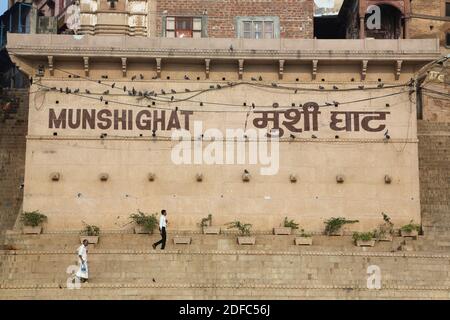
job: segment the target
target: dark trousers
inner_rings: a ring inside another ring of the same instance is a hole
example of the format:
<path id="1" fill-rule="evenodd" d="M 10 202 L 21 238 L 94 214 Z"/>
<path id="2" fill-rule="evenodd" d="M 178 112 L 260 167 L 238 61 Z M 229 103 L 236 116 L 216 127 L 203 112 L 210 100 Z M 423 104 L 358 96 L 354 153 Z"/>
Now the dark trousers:
<path id="1" fill-rule="evenodd" d="M 157 245 L 162 244 L 161 249 L 162 250 L 166 249 L 165 248 L 166 242 L 166 229 L 164 226 L 161 230 L 161 235 L 162 239 L 159 241 L 154 243 L 155 248 Z"/>

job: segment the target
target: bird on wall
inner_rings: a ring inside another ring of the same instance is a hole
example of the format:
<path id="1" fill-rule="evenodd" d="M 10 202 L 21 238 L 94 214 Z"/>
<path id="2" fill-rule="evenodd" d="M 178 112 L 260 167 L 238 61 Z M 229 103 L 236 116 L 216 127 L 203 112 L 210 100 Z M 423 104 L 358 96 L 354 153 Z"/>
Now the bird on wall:
<path id="1" fill-rule="evenodd" d="M 67 94 L 71 93 L 71 91 L 67 86 L 65 90 L 66 94 Z"/>
<path id="2" fill-rule="evenodd" d="M 312 134 L 311 138 L 316 139 L 317 139 L 317 136 L 313 135 Z"/>
<path id="3" fill-rule="evenodd" d="M 144 78 L 144 75 L 143 74 L 139 74 L 141 80 L 145 79 Z"/>
<path id="4" fill-rule="evenodd" d="M 136 94 L 136 91 L 134 87 L 133 86 L 132 91 L 133 96 L 137 95 Z"/>
<path id="5" fill-rule="evenodd" d="M 334 104 L 328 103 L 330 102 L 325 102 L 325 105 L 327 106 L 331 106 Z"/>
<path id="6" fill-rule="evenodd" d="M 233 45 L 230 45 L 229 49 L 230 51 L 234 51 Z"/>
<path id="7" fill-rule="evenodd" d="M 127 87 L 125 85 L 123 88 L 124 93 L 125 92 L 127 91 Z"/>
<path id="8" fill-rule="evenodd" d="M 379 83 L 377 87 L 379 88 L 383 88 L 384 87 L 384 83 L 380 83 L 380 85 Z"/>
<path id="9" fill-rule="evenodd" d="M 263 80 L 262 76 L 259 76 L 259 81 L 263 81 Z"/>
<path id="10" fill-rule="evenodd" d="M 184 75 L 184 80 L 190 80 L 190 78 L 186 75 Z"/>
<path id="11" fill-rule="evenodd" d="M 337 107 L 339 106 L 339 102 L 335 101 L 333 101 L 334 106 Z"/>
<path id="12" fill-rule="evenodd" d="M 137 78 L 135 74 L 134 76 L 131 77 L 132 82 L 133 81 Z"/>
<path id="13" fill-rule="evenodd" d="M 158 78 L 158 76 L 153 76 L 152 79 L 154 80 Z"/>
<path id="14" fill-rule="evenodd" d="M 216 87 L 214 85 L 209 85 L 211 86 L 208 88 L 213 89 Z"/>
<path id="15" fill-rule="evenodd" d="M 108 79 L 108 76 L 106 75 L 102 75 L 101 78 L 104 79 Z"/>
<path id="16" fill-rule="evenodd" d="M 175 100 L 174 99 L 174 96 L 171 96 L 171 101 Z"/>
<path id="17" fill-rule="evenodd" d="M 278 108 L 279 106 L 280 105 L 276 102 L 274 102 L 272 106 L 274 107 L 272 108 Z"/>
<path id="18" fill-rule="evenodd" d="M 387 141 L 388 140 L 391 138 L 389 134 L 389 130 L 386 130 L 385 134 L 384 132 L 384 137 Z"/>
<path id="19" fill-rule="evenodd" d="M 109 90 L 107 90 L 103 92 L 103 95 L 108 95 L 109 94 Z"/>
<path id="20" fill-rule="evenodd" d="M 171 93 L 176 94 L 177 92 L 173 89 L 171 89 Z"/>
<path id="21" fill-rule="evenodd" d="M 251 104 L 253 105 L 251 105 L 254 110 L 256 107 L 254 103 Z"/>
<path id="22" fill-rule="evenodd" d="M 291 134 L 290 133 L 290 138 L 293 139 L 297 138 L 294 136 L 296 135 Z"/>
<path id="23" fill-rule="evenodd" d="M 114 88 L 115 87 L 115 83 L 114 82 L 111 86 L 111 88 Z"/>
<path id="24" fill-rule="evenodd" d="M 339 88 L 335 85 L 333 85 L 333 89 L 335 90 L 339 90 Z"/>
<path id="25" fill-rule="evenodd" d="M 161 94 L 164 95 L 166 94 L 165 90 L 161 89 Z"/>
<path id="26" fill-rule="evenodd" d="M 79 90 L 78 88 L 74 90 L 74 93 L 79 93 L 80 92 L 80 88 Z"/>
<path id="27" fill-rule="evenodd" d="M 364 85 L 360 85 L 357 87 L 361 90 L 365 89 L 364 88 Z"/>
<path id="28" fill-rule="evenodd" d="M 91 93 L 90 90 L 86 89 L 85 90 L 86 94 L 90 94 Z"/>
<path id="29" fill-rule="evenodd" d="M 322 90 L 326 89 L 321 85 L 319 85 L 319 89 Z"/>
<path id="30" fill-rule="evenodd" d="M 244 169 L 244 173 L 247 174 L 249 174 L 249 171 L 246 169 Z"/>
<path id="31" fill-rule="evenodd" d="M 185 87 L 185 92 L 190 92 L 190 90 L 186 88 Z"/>
<path id="32" fill-rule="evenodd" d="M 257 80 L 255 77 L 251 77 L 252 82 L 253 81 L 257 81 Z"/>
<path id="33" fill-rule="evenodd" d="M 216 89 L 221 89 L 222 88 L 218 83 L 216 87 L 218 88 Z"/>
<path id="34" fill-rule="evenodd" d="M 277 87 L 279 86 L 275 83 L 270 84 L 273 86 L 271 87 Z"/>
<path id="35" fill-rule="evenodd" d="M 103 100 L 103 96 L 100 96 L 100 102 L 104 101 Z"/>

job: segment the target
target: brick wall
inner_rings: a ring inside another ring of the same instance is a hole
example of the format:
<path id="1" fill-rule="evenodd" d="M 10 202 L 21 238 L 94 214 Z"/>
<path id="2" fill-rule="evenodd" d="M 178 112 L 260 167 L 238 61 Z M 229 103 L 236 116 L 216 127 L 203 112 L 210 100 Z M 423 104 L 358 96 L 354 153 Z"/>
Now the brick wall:
<path id="1" fill-rule="evenodd" d="M 22 191 L 19 187 L 23 182 L 24 176 L 26 135 L 27 131 L 28 103 L 28 89 L 16 89 L 18 90 L 8 91 L 2 94 L 18 99 L 18 108 L 12 113 L 7 115 L 6 119 L 0 117 L 0 238 L 5 231 L 12 228 L 17 217 L 23 198 Z"/>
<path id="2" fill-rule="evenodd" d="M 157 5 L 158 18 L 157 19 L 157 36 L 161 36 L 162 32 L 162 14 L 166 10 L 168 15 L 202 16 L 204 10 L 207 10 L 207 32 L 209 37 L 222 38 L 236 38 L 235 16 L 278 16 L 280 20 L 280 38 L 305 38 L 309 39 L 313 38 L 313 22 L 314 2 L 311 0 L 219 0 L 215 1 L 207 0 L 158 0 Z"/>
<path id="3" fill-rule="evenodd" d="M 435 231 L 439 233 L 450 230 L 450 123 L 444 123 L 424 121 L 418 121 L 419 149 L 419 160 L 420 180 L 421 200 L 422 224 L 426 233 Z"/>
<path id="4" fill-rule="evenodd" d="M 445 43 L 445 32 L 450 30 L 450 23 L 442 21 L 412 18 L 410 25 L 410 38 L 439 38 L 443 47 Z M 425 15 L 441 17 L 445 17 L 445 4 L 446 0 L 415 0 L 411 2 L 411 10 L 413 15 Z"/>

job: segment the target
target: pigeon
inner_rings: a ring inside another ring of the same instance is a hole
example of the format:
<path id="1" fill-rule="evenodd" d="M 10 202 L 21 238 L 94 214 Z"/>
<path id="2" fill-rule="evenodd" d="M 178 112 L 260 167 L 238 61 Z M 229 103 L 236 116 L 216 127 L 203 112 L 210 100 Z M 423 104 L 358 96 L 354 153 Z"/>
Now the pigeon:
<path id="1" fill-rule="evenodd" d="M 127 88 L 125 85 L 123 88 L 124 93 L 125 91 L 126 93 Z"/>
<path id="2" fill-rule="evenodd" d="M 153 76 L 152 79 L 154 80 L 158 78 L 157 76 Z"/>
<path id="3" fill-rule="evenodd" d="M 339 88 L 335 85 L 333 85 L 333 89 L 335 90 L 339 90 Z"/>
<path id="4" fill-rule="evenodd" d="M 389 130 L 386 130 L 386 132 L 384 134 L 385 139 L 388 140 L 390 139 Z"/>
<path id="5" fill-rule="evenodd" d="M 133 81 L 137 78 L 136 77 L 135 75 L 131 77 L 132 82 Z"/>
<path id="6" fill-rule="evenodd" d="M 263 80 L 262 76 L 259 76 L 259 81 L 263 81 Z"/>
<path id="7" fill-rule="evenodd" d="M 103 100 L 103 96 L 100 96 L 100 100 L 102 103 Z"/>
<path id="8" fill-rule="evenodd" d="M 200 102 L 200 106 L 203 106 L 203 102 Z"/>
<path id="9" fill-rule="evenodd" d="M 103 95 L 108 95 L 109 94 L 109 90 L 107 90 L 103 92 Z"/>
<path id="10" fill-rule="evenodd" d="M 222 88 L 218 83 L 217 85 L 217 89 L 221 89 Z"/>
<path id="11" fill-rule="evenodd" d="M 290 138 L 293 139 L 295 139 L 295 135 L 291 134 L 290 133 Z"/>
<path id="12" fill-rule="evenodd" d="M 384 85 L 385 84 L 381 83 L 376 87 L 381 88 L 385 87 L 384 86 Z"/>
<path id="13" fill-rule="evenodd" d="M 233 46 L 231 45 L 230 44 L 229 50 L 232 51 L 234 50 Z"/>
<path id="14" fill-rule="evenodd" d="M 171 96 L 171 101 L 175 100 L 174 99 L 174 96 Z"/>
<path id="15" fill-rule="evenodd" d="M 275 87 L 279 86 L 275 83 L 270 84 L 273 86 L 271 87 Z"/>
<path id="16" fill-rule="evenodd" d="M 184 75 L 184 79 L 186 80 L 190 80 L 190 78 L 186 75 Z"/>
<path id="17" fill-rule="evenodd" d="M 114 82 L 111 86 L 111 88 L 114 88 L 115 87 L 115 83 Z"/>
<path id="18" fill-rule="evenodd" d="M 74 93 L 79 93 L 80 92 L 80 88 L 79 90 L 78 88 L 74 90 Z"/>
<path id="19" fill-rule="evenodd" d="M 165 90 L 161 89 L 161 94 L 164 95 L 166 94 Z"/>
<path id="20" fill-rule="evenodd" d="M 257 79 L 253 77 L 251 77 L 252 82 L 253 81 L 257 81 Z"/>
<path id="21" fill-rule="evenodd" d="M 90 94 L 91 92 L 87 89 L 85 89 L 86 94 Z"/>
<path id="22" fill-rule="evenodd" d="M 318 136 L 312 135 L 311 138 L 316 139 L 317 137 Z"/>
<path id="23" fill-rule="evenodd" d="M 144 75 L 142 74 L 139 75 L 141 80 L 145 79 L 144 78 Z"/>
<path id="24" fill-rule="evenodd" d="M 339 102 L 335 101 L 333 101 L 334 106 L 337 107 L 339 106 Z"/>
<path id="25" fill-rule="evenodd" d="M 247 174 L 249 174 L 249 171 L 246 169 L 244 169 L 244 173 Z"/>
<path id="26" fill-rule="evenodd" d="M 186 92 L 190 92 L 190 90 L 186 88 L 185 91 Z"/>
<path id="27" fill-rule="evenodd" d="M 176 91 L 173 89 L 171 89 L 171 93 L 176 94 Z"/>
<path id="28" fill-rule="evenodd" d="M 359 89 L 362 90 L 364 89 L 364 85 L 362 85 L 358 86 Z"/>
<path id="29" fill-rule="evenodd" d="M 255 107 L 256 107 L 254 103 L 252 103 L 252 108 L 255 109 Z"/>
<path id="30" fill-rule="evenodd" d="M 325 88 L 324 87 L 320 85 L 319 88 L 320 90 L 324 90 Z"/>

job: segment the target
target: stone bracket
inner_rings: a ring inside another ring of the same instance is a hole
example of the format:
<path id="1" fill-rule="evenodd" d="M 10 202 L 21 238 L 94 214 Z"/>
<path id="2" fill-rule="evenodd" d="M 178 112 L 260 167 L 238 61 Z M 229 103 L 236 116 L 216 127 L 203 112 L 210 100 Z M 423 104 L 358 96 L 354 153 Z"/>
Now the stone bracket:
<path id="1" fill-rule="evenodd" d="M 243 79 L 244 65 L 244 59 L 240 59 L 238 60 L 239 66 L 238 74 L 239 80 L 241 80 Z"/>
<path id="2" fill-rule="evenodd" d="M 126 77 L 127 73 L 127 59 L 126 57 L 122 57 L 121 59 L 122 65 L 122 69 L 123 77 Z"/>
<path id="3" fill-rule="evenodd" d="M 284 68 L 285 60 L 279 60 L 279 79 L 282 80 L 283 78 Z"/>
<path id="4" fill-rule="evenodd" d="M 156 58 L 156 68 L 157 78 L 161 79 L 161 72 L 162 58 Z"/>
<path id="5" fill-rule="evenodd" d="M 318 67 L 318 60 L 312 60 L 312 80 L 316 80 Z"/>
<path id="6" fill-rule="evenodd" d="M 366 78 L 368 65 L 368 60 L 362 60 L 361 65 L 361 79 L 363 82 Z"/>
<path id="7" fill-rule="evenodd" d="M 85 76 L 89 76 L 89 57 L 83 57 L 84 65 Z"/>
<path id="8" fill-rule="evenodd" d="M 208 79 L 209 79 L 210 73 L 210 59 L 205 59 L 205 78 Z"/>
<path id="9" fill-rule="evenodd" d="M 401 79 L 400 78 L 402 68 L 403 60 L 397 60 L 396 63 L 396 72 L 395 79 L 397 80 Z"/>
<path id="10" fill-rule="evenodd" d="M 49 72 L 52 77 L 54 75 L 54 71 L 53 60 L 54 62 L 53 56 L 48 56 L 48 62 Z"/>

